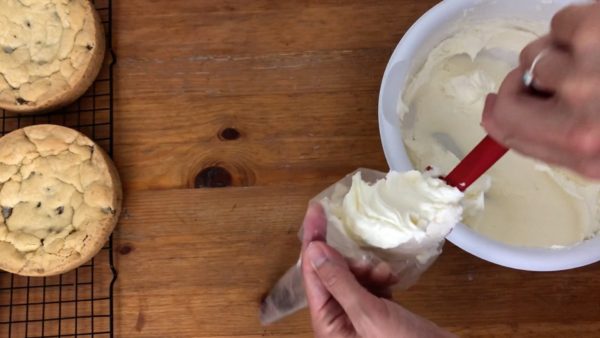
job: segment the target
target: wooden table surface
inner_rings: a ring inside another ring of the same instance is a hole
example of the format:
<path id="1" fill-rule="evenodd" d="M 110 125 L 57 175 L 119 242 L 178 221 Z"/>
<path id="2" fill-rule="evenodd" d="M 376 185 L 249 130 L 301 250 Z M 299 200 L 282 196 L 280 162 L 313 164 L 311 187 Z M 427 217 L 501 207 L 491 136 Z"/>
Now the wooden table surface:
<path id="1" fill-rule="evenodd" d="M 126 188 L 125 211 L 116 234 L 116 260 L 119 276 L 116 288 L 116 337 L 312 337 L 306 310 L 267 329 L 258 324 L 258 307 L 260 298 L 297 257 L 299 246 L 296 234 L 309 198 L 356 167 L 387 168 L 378 137 L 377 114 L 378 89 L 387 60 L 406 29 L 437 1 L 429 0 L 237 0 L 114 0 L 114 38 L 116 56 L 115 155 Z M 442 256 L 414 289 L 395 295 L 400 304 L 464 336 L 548 336 L 567 337 L 600 336 L 600 264 L 567 272 L 533 273 L 506 269 L 475 258 L 448 243 Z M 224 188 L 205 187 L 231 184 Z"/>

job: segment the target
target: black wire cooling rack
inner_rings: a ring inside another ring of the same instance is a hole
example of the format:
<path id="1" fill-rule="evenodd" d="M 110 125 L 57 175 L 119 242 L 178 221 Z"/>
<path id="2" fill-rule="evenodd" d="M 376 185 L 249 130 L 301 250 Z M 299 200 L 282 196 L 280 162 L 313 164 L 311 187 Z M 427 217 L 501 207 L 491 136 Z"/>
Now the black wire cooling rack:
<path id="1" fill-rule="evenodd" d="M 4 338 L 113 337 L 113 288 L 117 275 L 113 264 L 112 237 L 96 257 L 76 270 L 59 276 L 43 278 L 28 278 L 0 272 L 0 337 Z M 27 125 L 52 123 L 67 126 L 78 130 L 92 138 L 111 155 L 113 151 L 113 68 L 115 58 L 112 52 L 111 30 L 112 8 L 112 0 L 95 0 L 94 3 L 102 19 L 107 37 L 107 56 L 99 77 L 85 95 L 72 105 L 59 111 L 33 116 L 22 116 L 10 114 L 0 110 L 1 125 L 0 136 Z"/>

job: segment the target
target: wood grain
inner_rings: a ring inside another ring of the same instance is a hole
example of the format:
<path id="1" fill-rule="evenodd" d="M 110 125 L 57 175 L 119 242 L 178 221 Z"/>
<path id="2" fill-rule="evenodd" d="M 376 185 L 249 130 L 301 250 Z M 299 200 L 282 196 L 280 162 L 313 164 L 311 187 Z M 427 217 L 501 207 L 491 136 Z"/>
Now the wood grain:
<path id="1" fill-rule="evenodd" d="M 213 190 L 172 190 L 131 193 L 126 202 L 126 214 L 117 232 L 117 252 L 124 251 L 116 257 L 120 272 L 117 290 L 118 337 L 164 337 L 257 336 L 268 335 L 282 337 L 311 336 L 306 313 L 302 312 L 269 328 L 262 328 L 258 322 L 258 305 L 261 297 L 287 268 L 296 261 L 299 248 L 297 232 L 308 199 L 321 190 L 319 186 L 296 187 L 292 189 L 281 187 L 230 188 Z M 396 294 L 396 299 L 406 307 L 464 336 L 543 336 L 556 333 L 583 336 L 599 332 L 598 314 L 600 310 L 600 293 L 595 292 L 600 266 L 596 265 L 568 272 L 552 273 L 534 273 L 506 269 L 475 258 L 448 244 L 441 258 L 412 290 Z"/>
<path id="2" fill-rule="evenodd" d="M 199 170 L 216 162 L 243 169 L 234 173 L 238 182 L 250 182 L 257 185 L 281 184 L 300 179 L 327 181 L 361 165 L 385 168 L 378 135 L 376 121 L 378 89 L 386 62 L 399 38 L 416 17 L 432 5 L 434 1 L 380 1 L 367 3 L 360 1 L 154 1 L 140 6 L 138 1 L 116 1 L 115 47 L 118 57 L 117 80 L 116 158 L 128 189 L 163 189 L 188 187 Z M 220 129 L 237 127 L 244 137 L 235 145 L 221 144 L 216 137 Z M 174 154 L 171 150 L 183 152 L 190 161 L 180 161 L 182 154 Z"/>
<path id="3" fill-rule="evenodd" d="M 312 337 L 306 311 L 265 329 L 258 324 L 258 305 L 261 297 L 297 257 L 299 246 L 296 233 L 308 200 L 326 186 L 358 167 L 387 168 L 378 137 L 377 106 L 379 84 L 387 60 L 405 30 L 436 1 L 288 0 L 145 0 L 113 0 L 114 38 L 117 57 L 115 155 L 126 189 L 125 212 L 115 236 L 119 278 L 115 289 L 117 337 Z M 502 268 L 475 258 L 448 244 L 442 257 L 412 290 L 395 294 L 400 304 L 466 337 L 595 337 L 600 335 L 599 265 L 558 273 L 531 273 Z M 204 167 L 219 166 L 231 173 L 233 188 L 192 190 L 196 176 Z M 228 141 L 218 135 L 227 127 L 239 131 L 238 139 Z"/>

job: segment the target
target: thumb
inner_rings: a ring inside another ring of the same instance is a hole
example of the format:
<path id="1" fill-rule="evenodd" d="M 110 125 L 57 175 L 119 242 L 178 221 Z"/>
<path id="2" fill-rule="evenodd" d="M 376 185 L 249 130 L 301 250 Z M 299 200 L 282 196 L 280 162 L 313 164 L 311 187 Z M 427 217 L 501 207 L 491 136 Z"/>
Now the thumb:
<path id="1" fill-rule="evenodd" d="M 327 220 L 322 206 L 318 203 L 311 203 L 308 208 L 303 223 L 302 249 L 304 250 L 308 244 L 314 241 L 326 241 L 327 225 Z"/>
<path id="2" fill-rule="evenodd" d="M 311 242 L 305 251 L 304 262 L 310 264 L 316 273 L 323 286 L 340 305 L 344 311 L 355 325 L 360 323 L 366 319 L 379 316 L 381 308 L 384 304 L 361 285 L 352 273 L 345 259 L 336 251 L 323 242 Z"/>
<path id="3" fill-rule="evenodd" d="M 496 109 L 496 103 L 498 98 L 498 94 L 490 93 L 486 97 L 483 110 L 482 115 L 481 125 L 484 129 L 495 141 L 504 145 L 508 147 L 504 142 L 502 142 L 495 131 L 495 122 L 496 116 L 493 115 L 496 114 L 495 107 Z"/>
<path id="4" fill-rule="evenodd" d="M 483 127 L 487 130 L 487 126 L 490 122 L 492 119 L 492 114 L 494 113 L 494 109 L 496 105 L 496 102 L 498 95 L 493 93 L 489 93 L 486 97 L 483 110 L 481 123 Z"/>

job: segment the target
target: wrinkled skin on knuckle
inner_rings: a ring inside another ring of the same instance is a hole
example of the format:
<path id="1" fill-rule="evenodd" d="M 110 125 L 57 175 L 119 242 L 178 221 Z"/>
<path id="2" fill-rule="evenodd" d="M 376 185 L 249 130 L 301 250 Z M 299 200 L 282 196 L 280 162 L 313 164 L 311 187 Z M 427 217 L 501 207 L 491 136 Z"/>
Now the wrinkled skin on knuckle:
<path id="1" fill-rule="evenodd" d="M 323 281 L 328 289 L 335 287 L 336 283 L 338 283 L 339 277 L 334 269 L 328 269 L 323 272 L 322 271 L 323 277 Z"/>
<path id="2" fill-rule="evenodd" d="M 385 337 L 392 333 L 393 326 L 398 320 L 389 309 L 383 300 L 380 300 L 370 305 L 370 308 L 366 311 L 364 316 L 360 323 L 355 323 L 358 332 L 365 337 Z"/>
<path id="3" fill-rule="evenodd" d="M 347 331 L 348 328 L 346 327 L 347 323 L 341 320 L 337 320 L 320 329 L 319 328 L 319 332 L 315 332 L 315 338 L 340 338 L 353 337 Z"/>
<path id="4" fill-rule="evenodd" d="M 600 6 L 596 5 L 593 10 L 599 13 L 592 12 L 581 19 L 580 23 L 576 27 L 573 33 L 572 44 L 573 51 L 577 57 L 582 58 L 589 57 L 592 52 L 600 50 L 600 41 L 599 37 L 600 31 Z"/>
<path id="5" fill-rule="evenodd" d="M 333 325 L 326 328 L 328 329 L 324 329 L 318 332 L 316 330 L 314 333 L 315 338 L 344 338 L 347 336 L 341 333 L 339 333 L 344 331 L 342 327 L 338 324 L 337 323 Z"/>
<path id="6" fill-rule="evenodd" d="M 570 150 L 580 157 L 585 162 L 589 159 L 596 159 L 600 154 L 600 123 L 587 123 L 585 124 L 581 124 L 572 130 L 568 141 Z"/>
<path id="7" fill-rule="evenodd" d="M 581 20 L 574 22 L 568 22 L 571 18 L 577 15 L 581 6 L 579 5 L 569 5 L 558 12 L 552 19 L 550 25 L 551 31 L 555 33 L 561 31 L 565 25 L 576 25 L 575 30 L 578 31 Z"/>
<path id="8" fill-rule="evenodd" d="M 565 15 L 570 11 L 574 10 L 575 6 L 573 5 L 569 5 L 557 12 L 556 14 L 551 20 L 550 26 L 552 31 L 555 31 L 559 29 L 562 21 Z"/>
<path id="9" fill-rule="evenodd" d="M 566 109 L 570 110 L 569 113 L 575 116 L 582 114 L 592 106 L 599 107 L 600 105 L 594 102 L 600 99 L 600 89 L 593 85 L 593 81 L 588 80 L 582 76 L 575 76 L 565 81 L 565 82 L 561 87 L 559 93 L 561 100 L 566 104 Z"/>

